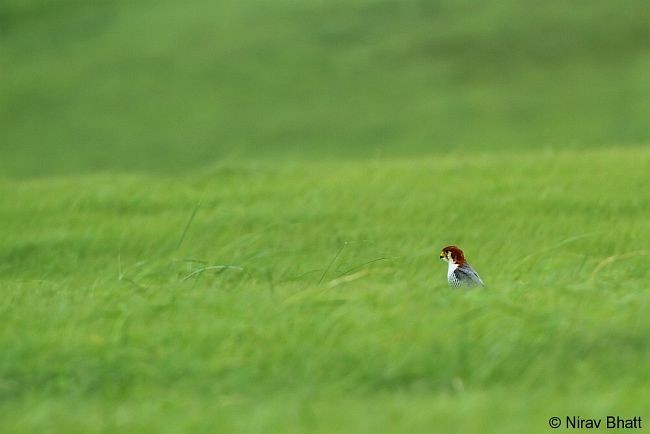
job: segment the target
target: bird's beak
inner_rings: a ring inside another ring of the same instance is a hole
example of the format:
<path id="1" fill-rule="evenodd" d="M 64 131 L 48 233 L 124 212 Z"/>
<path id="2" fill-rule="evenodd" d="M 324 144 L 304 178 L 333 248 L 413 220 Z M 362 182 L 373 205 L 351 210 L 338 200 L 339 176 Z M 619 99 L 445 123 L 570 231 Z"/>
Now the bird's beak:
<path id="1" fill-rule="evenodd" d="M 441 252 L 439 258 L 442 259 L 446 258 L 444 257 L 446 256 L 442 253 Z"/>

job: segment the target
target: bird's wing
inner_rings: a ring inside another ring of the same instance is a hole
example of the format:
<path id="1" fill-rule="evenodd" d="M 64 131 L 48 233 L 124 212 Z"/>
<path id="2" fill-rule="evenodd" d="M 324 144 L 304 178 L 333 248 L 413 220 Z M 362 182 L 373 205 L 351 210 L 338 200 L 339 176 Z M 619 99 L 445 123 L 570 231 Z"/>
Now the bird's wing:
<path id="1" fill-rule="evenodd" d="M 483 282 L 479 276 L 473 269 L 469 264 L 464 264 L 453 271 L 456 278 L 463 283 L 473 285 L 485 286 Z"/>

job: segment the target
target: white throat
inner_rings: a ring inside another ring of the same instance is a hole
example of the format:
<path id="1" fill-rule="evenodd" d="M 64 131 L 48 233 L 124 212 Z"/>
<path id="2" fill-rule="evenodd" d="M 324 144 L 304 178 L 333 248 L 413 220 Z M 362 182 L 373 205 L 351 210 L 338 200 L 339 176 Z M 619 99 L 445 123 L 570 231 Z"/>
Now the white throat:
<path id="1" fill-rule="evenodd" d="M 453 272 L 458 268 L 458 266 L 455 262 L 450 260 L 449 262 L 448 260 L 448 278 L 452 276 Z"/>

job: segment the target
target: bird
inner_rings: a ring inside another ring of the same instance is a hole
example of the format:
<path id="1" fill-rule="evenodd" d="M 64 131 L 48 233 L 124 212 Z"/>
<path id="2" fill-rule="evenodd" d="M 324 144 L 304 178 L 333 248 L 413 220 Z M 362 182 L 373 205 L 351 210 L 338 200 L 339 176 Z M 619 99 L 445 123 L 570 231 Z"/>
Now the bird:
<path id="1" fill-rule="evenodd" d="M 454 288 L 480 286 L 480 287 L 484 287 L 484 283 L 477 273 L 469 264 L 466 260 L 463 251 L 456 246 L 451 245 L 443 248 L 440 254 L 440 258 L 448 263 L 448 272 L 447 276 L 449 285 Z"/>

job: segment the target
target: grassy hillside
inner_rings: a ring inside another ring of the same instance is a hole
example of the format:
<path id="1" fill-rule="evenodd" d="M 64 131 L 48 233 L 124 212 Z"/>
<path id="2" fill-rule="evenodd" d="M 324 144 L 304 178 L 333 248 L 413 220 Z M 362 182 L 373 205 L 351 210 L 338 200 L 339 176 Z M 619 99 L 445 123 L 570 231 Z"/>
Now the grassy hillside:
<path id="1" fill-rule="evenodd" d="M 154 1 L 4 0 L 0 6 L 0 174 L 15 176 L 118 169 L 181 171 L 214 161 L 259 159 L 364 157 L 382 155 L 438 155 L 451 149 L 577 148 L 604 145 L 636 145 L 649 142 L 650 70 L 649 8 L 644 0 L 571 2 L 505 1 L 341 0 L 325 1 Z"/>
<path id="2" fill-rule="evenodd" d="M 253 432 L 447 432 L 528 433 L 547 432 L 548 417 L 578 414 L 587 417 L 647 415 L 650 344 L 650 298 L 648 290 L 650 151 L 631 147 L 625 150 L 480 154 L 424 159 L 393 159 L 362 162 L 261 164 L 224 163 L 184 176 L 105 174 L 0 182 L 0 402 L 0 432 L 102 433 Z M 438 249 L 449 242 L 459 243 L 490 288 L 484 291 L 458 292 L 445 287 L 445 266 L 437 259 Z"/>
<path id="3" fill-rule="evenodd" d="M 426 0 L 237 1 L 2 0 L 0 12 L 0 433 L 398 433 L 547 433 L 549 417 L 648 417 L 650 358 L 650 247 L 650 103 L 650 9 L 644 0 L 571 2 Z M 446 285 L 446 266 L 437 259 L 440 247 L 460 244 L 489 287 L 483 291 L 452 291 Z"/>

